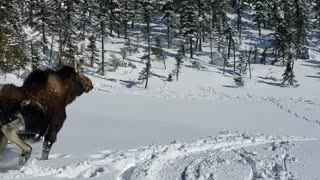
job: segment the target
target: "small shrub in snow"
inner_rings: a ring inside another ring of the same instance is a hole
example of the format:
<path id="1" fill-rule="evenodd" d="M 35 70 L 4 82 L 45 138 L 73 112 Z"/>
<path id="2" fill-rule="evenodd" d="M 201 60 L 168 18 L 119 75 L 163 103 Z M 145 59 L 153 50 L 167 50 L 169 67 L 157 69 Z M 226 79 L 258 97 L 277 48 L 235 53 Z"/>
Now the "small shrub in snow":
<path id="1" fill-rule="evenodd" d="M 136 69 L 136 65 L 131 62 L 130 63 L 129 61 L 128 66 L 134 69 Z"/>
<path id="2" fill-rule="evenodd" d="M 204 69 L 203 65 L 202 67 L 199 61 L 193 61 L 192 63 L 192 67 L 196 69 L 200 70 Z"/>
<path id="3" fill-rule="evenodd" d="M 120 66 L 122 66 L 122 61 L 117 57 L 113 54 L 111 54 L 110 57 L 110 66 L 112 66 L 114 71 L 116 71 L 116 69 Z"/>
<path id="4" fill-rule="evenodd" d="M 239 77 L 235 77 L 234 80 L 234 81 L 236 85 L 241 87 L 244 86 L 244 82 L 245 83 L 242 77 L 243 76 L 237 76 Z"/>
<path id="5" fill-rule="evenodd" d="M 173 77 L 172 73 L 169 73 L 167 80 L 168 81 L 170 82 L 173 81 Z"/>

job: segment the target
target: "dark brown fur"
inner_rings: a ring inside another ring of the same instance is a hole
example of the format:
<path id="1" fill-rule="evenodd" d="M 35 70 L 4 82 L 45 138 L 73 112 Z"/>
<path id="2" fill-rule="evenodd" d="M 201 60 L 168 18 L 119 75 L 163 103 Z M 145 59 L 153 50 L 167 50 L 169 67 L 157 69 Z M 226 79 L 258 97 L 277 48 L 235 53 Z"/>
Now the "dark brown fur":
<path id="1" fill-rule="evenodd" d="M 47 159 L 51 148 L 54 142 L 56 142 L 57 134 L 63 125 L 66 118 L 66 106 L 74 101 L 76 98 L 84 93 L 88 93 L 93 87 L 91 80 L 85 76 L 76 72 L 73 68 L 65 66 L 57 70 L 48 69 L 46 70 L 36 70 L 29 75 L 25 80 L 22 86 L 18 87 L 14 85 L 4 85 L 0 93 L 0 108 L 6 109 L 6 113 L 0 112 L 0 122 L 3 124 L 10 121 L 10 116 L 13 116 L 19 108 L 22 102 L 26 100 L 30 100 L 34 102 L 39 102 L 44 109 L 44 118 L 39 118 L 43 116 L 34 115 L 36 113 L 31 113 L 30 118 L 33 118 L 31 124 L 26 123 L 26 127 L 35 127 L 39 127 L 34 123 L 45 124 L 36 132 L 40 137 L 44 136 L 42 159 Z M 41 115 L 38 111 L 34 111 Z M 28 131 L 28 128 L 25 130 Z"/>

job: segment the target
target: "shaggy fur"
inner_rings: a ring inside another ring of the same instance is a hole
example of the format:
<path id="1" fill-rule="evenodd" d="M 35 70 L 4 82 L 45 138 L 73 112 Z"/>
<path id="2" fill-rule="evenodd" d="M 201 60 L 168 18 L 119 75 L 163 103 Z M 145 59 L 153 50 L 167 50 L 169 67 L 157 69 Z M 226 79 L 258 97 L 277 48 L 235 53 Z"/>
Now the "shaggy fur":
<path id="1" fill-rule="evenodd" d="M 44 137 L 42 159 L 48 159 L 50 149 L 55 141 L 56 143 L 57 135 L 63 125 L 66 118 L 66 106 L 74 101 L 79 96 L 92 90 L 93 86 L 91 80 L 87 77 L 76 72 L 74 68 L 65 66 L 57 70 L 48 69 L 46 70 L 35 70 L 26 78 L 21 88 L 11 84 L 4 85 L 0 90 L 0 121 L 1 125 L 5 125 L 11 121 L 17 113 L 18 111 L 22 111 L 22 115 L 25 122 L 25 133 L 30 134 L 39 134 L 38 138 Z M 21 109 L 21 104 L 27 100 L 31 100 L 31 102 L 36 102 L 36 104 L 32 103 Z"/>

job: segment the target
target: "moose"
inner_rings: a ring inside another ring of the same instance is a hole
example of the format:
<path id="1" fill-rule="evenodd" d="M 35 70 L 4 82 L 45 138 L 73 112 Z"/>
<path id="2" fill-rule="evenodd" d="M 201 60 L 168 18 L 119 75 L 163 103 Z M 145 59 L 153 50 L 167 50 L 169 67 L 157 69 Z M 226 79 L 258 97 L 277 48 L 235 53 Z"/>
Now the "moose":
<path id="1" fill-rule="evenodd" d="M 20 87 L 12 84 L 8 84 L 0 85 L 0 148 L 6 145 L 8 139 L 19 147 L 22 152 L 19 161 L 19 165 L 24 165 L 30 157 L 32 149 L 30 145 L 24 140 L 24 137 L 31 137 L 35 141 L 39 141 L 44 137 L 41 159 L 43 160 L 47 160 L 51 149 L 54 143 L 56 142 L 58 133 L 62 127 L 67 117 L 66 112 L 66 106 L 70 104 L 78 97 L 85 93 L 90 92 L 93 88 L 91 80 L 80 72 L 77 68 L 66 66 L 64 66 L 55 70 L 53 69 L 47 69 L 43 70 L 37 69 L 29 74 Z"/>

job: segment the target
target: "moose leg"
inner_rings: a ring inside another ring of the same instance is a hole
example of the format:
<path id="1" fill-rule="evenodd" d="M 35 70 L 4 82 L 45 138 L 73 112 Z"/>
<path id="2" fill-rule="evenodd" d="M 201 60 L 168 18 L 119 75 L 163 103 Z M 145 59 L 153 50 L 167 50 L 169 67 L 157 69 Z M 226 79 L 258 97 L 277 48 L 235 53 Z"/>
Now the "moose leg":
<path id="1" fill-rule="evenodd" d="M 53 145 L 56 141 L 57 137 L 57 135 L 62 126 L 55 125 L 51 125 L 48 130 L 43 143 L 43 148 L 42 153 L 41 160 L 48 160 L 48 159 L 50 152 L 51 149 Z"/>
<path id="2" fill-rule="evenodd" d="M 63 111 L 57 111 L 59 112 L 55 113 L 56 117 L 55 116 L 51 122 L 52 122 L 49 126 L 47 131 L 45 137 L 43 144 L 43 148 L 41 160 L 47 160 L 49 156 L 50 151 L 53 145 L 56 141 L 57 139 L 57 135 L 60 130 L 61 129 L 66 118 L 66 115 L 65 110 L 61 110 Z"/>
<path id="3" fill-rule="evenodd" d="M 22 151 L 21 157 L 20 157 L 19 161 L 19 165 L 22 166 L 27 162 L 30 157 L 32 149 L 31 146 L 26 143 L 21 139 L 18 137 L 17 132 L 21 130 L 22 127 L 23 129 L 23 124 L 22 119 L 18 119 L 20 118 L 16 119 L 10 123 L 2 126 L 1 129 L 1 130 L 6 137 L 12 142 L 18 146 Z"/>
<path id="4" fill-rule="evenodd" d="M 0 131 L 0 152 L 5 148 L 8 142 L 8 140 L 6 136 L 5 136 L 1 130 Z"/>

